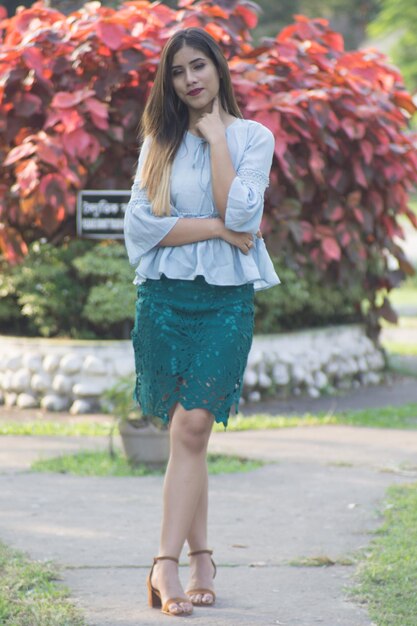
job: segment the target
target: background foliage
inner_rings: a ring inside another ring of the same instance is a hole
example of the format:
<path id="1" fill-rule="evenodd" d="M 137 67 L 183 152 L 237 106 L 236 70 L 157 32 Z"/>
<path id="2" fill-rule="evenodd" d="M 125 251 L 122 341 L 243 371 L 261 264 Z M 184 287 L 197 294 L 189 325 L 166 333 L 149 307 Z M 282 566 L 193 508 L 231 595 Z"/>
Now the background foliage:
<path id="1" fill-rule="evenodd" d="M 413 0 L 379 0 L 380 10 L 376 18 L 369 26 L 368 30 L 370 35 L 374 37 L 389 35 L 393 33 L 397 33 L 397 40 L 390 51 L 394 61 L 399 65 L 405 80 L 410 89 L 415 92 L 417 88 L 417 32 L 416 28 L 417 20 L 417 3 Z"/>
<path id="2" fill-rule="evenodd" d="M 256 0 L 256 3 L 252 2 L 252 6 L 260 7 L 258 25 L 250 31 L 255 41 L 259 41 L 263 36 L 275 36 L 282 28 L 293 22 L 295 15 L 302 14 L 311 18 L 322 17 L 328 19 L 332 27 L 342 33 L 348 49 L 356 48 L 366 37 L 366 26 L 378 13 L 381 0 Z M 218 4 L 224 7 L 233 7 L 235 0 L 220 0 Z M 178 0 L 165 0 L 164 3 L 174 9 L 178 7 Z M 52 0 L 53 6 L 59 7 L 68 2 L 68 0 Z M 115 6 L 114 0 L 105 0 L 105 4 Z M 73 4 L 77 4 L 78 0 L 74 0 Z"/>
<path id="3" fill-rule="evenodd" d="M 58 247 L 40 240 L 30 245 L 28 253 L 22 263 L 14 265 L 0 264 L 0 332 L 17 335 L 61 336 L 87 339 L 102 338 L 129 338 L 134 319 L 136 290 L 132 285 L 134 270 L 128 266 L 124 245 L 120 243 L 107 241 L 96 243 L 90 241 L 68 240 Z M 320 284 L 315 268 L 311 266 L 302 277 L 296 275 L 294 271 L 284 268 L 277 268 L 284 283 L 280 288 L 259 292 L 256 296 L 256 333 L 266 333 L 339 322 L 358 321 L 358 316 L 354 306 L 359 296 L 354 287 L 354 293 L 335 290 L 330 286 Z"/>
<path id="4" fill-rule="evenodd" d="M 119 243 L 106 241 L 98 244 L 89 241 L 69 240 L 58 247 L 46 242 L 35 242 L 30 245 L 28 253 L 23 262 L 17 265 L 3 265 L 0 277 L 0 330 L 21 335 L 66 336 L 77 338 L 128 338 L 134 313 L 135 293 L 132 283 L 134 273 L 127 263 L 124 246 Z"/>
<path id="5" fill-rule="evenodd" d="M 284 27 L 293 21 L 294 15 L 301 14 L 311 18 L 322 17 L 328 19 L 332 27 L 342 34 L 348 49 L 356 48 L 362 43 L 366 36 L 366 25 L 378 14 L 379 0 L 256 0 L 263 10 L 259 19 L 259 25 L 255 31 L 257 38 L 261 36 L 274 36 Z"/>
<path id="6" fill-rule="evenodd" d="M 244 115 L 268 126 L 276 137 L 275 154 L 262 229 L 281 275 L 287 278 L 286 285 L 277 289 L 259 298 L 258 313 L 279 326 L 275 291 L 288 289 L 292 280 L 304 286 L 304 306 L 312 308 L 306 295 L 309 283 L 327 285 L 327 293 L 343 292 L 342 315 L 357 319 L 365 315 L 372 332 L 377 331 L 379 315 L 395 319 L 385 295 L 412 270 L 399 245 L 404 215 L 416 226 L 417 220 L 408 207 L 408 194 L 417 180 L 416 138 L 406 130 L 415 108 L 398 71 L 379 53 L 345 52 L 342 36 L 330 29 L 326 21 L 298 16 L 296 22 L 254 47 L 250 36 L 258 17 L 251 1 L 219 2 L 182 0 L 177 11 L 162 4 L 140 0 L 123 3 L 118 10 L 91 3 L 67 16 L 39 3 L 0 23 L 1 48 L 0 69 L 3 79 L 0 88 L 0 152 L 4 165 L 0 179 L 0 246 L 5 264 L 14 265 L 35 249 L 33 243 L 43 239 L 56 246 L 75 236 L 75 199 L 78 188 L 129 188 L 137 157 L 136 130 L 158 62 L 161 46 L 177 27 L 202 25 L 219 41 L 229 61 L 236 93 Z M 103 308 L 109 291 L 107 259 L 102 257 L 91 276 L 74 262 L 71 269 L 88 290 L 78 298 L 91 324 L 101 324 L 114 315 L 123 324 L 115 309 Z M 45 283 L 51 285 L 62 270 L 58 256 L 73 247 L 65 243 L 62 251 L 49 252 L 55 277 L 44 276 Z M 6 308 L 22 305 L 20 294 L 9 294 Z M 326 321 L 325 299 L 317 321 Z M 37 310 L 29 296 L 23 307 Z M 300 309 L 293 316 L 303 321 L 303 316 Z M 119 301 L 123 295 L 112 285 Z"/>

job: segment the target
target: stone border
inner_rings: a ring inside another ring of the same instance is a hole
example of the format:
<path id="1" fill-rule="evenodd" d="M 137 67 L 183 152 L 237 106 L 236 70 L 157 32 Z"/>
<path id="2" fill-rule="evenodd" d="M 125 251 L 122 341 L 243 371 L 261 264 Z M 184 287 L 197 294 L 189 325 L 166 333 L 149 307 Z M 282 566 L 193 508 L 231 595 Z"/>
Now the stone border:
<path id="1" fill-rule="evenodd" d="M 367 336 L 364 328 L 360 325 L 342 325 L 275 335 L 265 335 L 255 337 L 249 357 L 245 375 L 244 397 L 252 401 L 259 401 L 264 395 L 272 395 L 284 397 L 297 396 L 304 393 L 314 398 L 331 393 L 336 390 L 367 385 L 379 384 L 383 378 L 383 371 L 386 365 L 383 352 Z"/>
<path id="2" fill-rule="evenodd" d="M 131 341 L 91 341 L 14 337 L 0 336 L 0 402 L 10 406 L 25 408 L 41 407 L 47 410 L 60 411 L 70 410 L 73 414 L 88 413 L 100 410 L 102 394 L 120 378 L 134 374 L 134 357 Z M 271 395 L 283 397 L 305 393 L 312 397 L 355 386 L 381 383 L 385 361 L 383 354 L 366 335 L 363 327 L 359 325 L 345 325 L 276 335 L 255 336 L 245 372 L 242 402 L 246 400 L 254 402 Z"/>

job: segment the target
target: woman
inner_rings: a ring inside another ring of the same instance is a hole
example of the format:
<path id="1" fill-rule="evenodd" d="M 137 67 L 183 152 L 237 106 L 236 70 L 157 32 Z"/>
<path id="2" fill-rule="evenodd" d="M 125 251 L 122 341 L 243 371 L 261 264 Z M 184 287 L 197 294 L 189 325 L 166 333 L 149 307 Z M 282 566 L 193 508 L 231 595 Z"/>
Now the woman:
<path id="1" fill-rule="evenodd" d="M 138 286 L 135 327 L 132 332 L 137 374 L 135 396 L 145 415 L 159 416 L 170 428 L 170 455 L 164 482 L 162 523 L 159 554 L 155 559 L 147 581 L 150 605 L 170 615 L 190 615 L 194 606 L 214 604 L 215 599 L 213 584 L 215 566 L 207 546 L 208 483 L 206 456 L 208 442 L 214 419 L 226 426 L 231 406 L 237 411 L 245 368 L 253 334 L 254 290 L 267 288 L 280 283 L 259 232 L 263 208 L 263 195 L 268 182 L 274 147 L 274 137 L 268 129 L 253 121 L 243 120 L 234 96 L 227 62 L 215 40 L 202 29 L 190 28 L 175 33 L 165 46 L 142 120 L 142 133 L 144 140 L 125 218 L 125 240 L 130 262 L 137 266 L 135 282 Z M 185 594 L 178 575 L 178 560 L 186 540 L 190 549 L 191 578 Z"/>

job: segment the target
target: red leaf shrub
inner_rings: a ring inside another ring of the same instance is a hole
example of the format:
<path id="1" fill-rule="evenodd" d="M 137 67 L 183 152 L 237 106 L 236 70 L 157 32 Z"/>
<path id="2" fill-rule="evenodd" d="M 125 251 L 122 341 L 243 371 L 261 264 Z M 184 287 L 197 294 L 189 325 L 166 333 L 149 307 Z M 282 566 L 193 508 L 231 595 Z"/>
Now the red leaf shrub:
<path id="1" fill-rule="evenodd" d="M 409 120 L 416 109 L 398 71 L 388 63 L 383 55 L 374 51 L 344 52 L 341 37 L 330 30 L 326 21 L 296 16 L 296 23 L 285 28 L 273 39 L 263 42 L 262 47 L 231 61 L 235 85 L 240 97 L 241 106 L 248 116 L 265 124 L 274 132 L 276 139 L 276 161 L 267 198 L 263 230 L 268 234 L 269 248 L 287 265 L 301 273 L 313 263 L 319 271 L 319 279 L 342 289 L 359 283 L 370 304 L 367 317 L 371 327 L 377 330 L 379 315 L 391 320 L 394 316 L 387 299 L 378 306 L 381 290 L 390 290 L 413 270 L 397 241 L 403 236 L 401 217 L 406 216 L 416 228 L 417 219 L 407 204 L 408 194 L 417 182 L 417 136 L 406 130 Z"/>
<path id="2" fill-rule="evenodd" d="M 228 58 L 238 99 L 245 117 L 256 119 L 270 128 L 276 137 L 275 156 L 262 227 L 272 253 L 301 274 L 304 267 L 316 267 L 318 279 L 342 288 L 359 283 L 371 303 L 370 319 L 376 320 L 377 291 L 394 287 L 412 269 L 397 242 L 402 232 L 399 218 L 405 214 L 416 227 L 417 221 L 407 205 L 407 195 L 417 180 L 417 155 L 414 136 L 407 132 L 407 121 L 416 109 L 397 70 L 388 64 L 383 56 L 375 51 L 344 52 L 342 36 L 330 30 L 326 21 L 299 16 L 274 39 L 265 40 L 259 48 L 252 48 L 249 30 L 257 24 L 254 6 L 250 1 L 214 4 L 209 1 L 181 0 L 177 12 L 162 4 L 137 0 L 123 3 L 118 11 L 92 2 L 68 16 L 37 3 L 0 22 L 0 148 L 4 166 L 0 177 L 0 249 L 9 262 L 15 262 L 26 253 L 28 243 L 43 236 L 56 243 L 68 234 L 75 236 L 75 193 L 80 188 L 129 188 L 137 154 L 137 128 L 165 40 L 179 27 L 203 26 L 218 40 Z M 392 315 L 385 300 L 379 314 Z M 400 271 L 389 269 L 396 258 Z"/>
<path id="3" fill-rule="evenodd" d="M 181 2 L 181 10 L 175 11 L 162 4 L 138 0 L 124 3 L 118 11 L 92 2 L 68 16 L 37 2 L 29 9 L 21 8 L 14 17 L 0 21 L 1 54 L 0 59 L 0 147 L 3 164 L 0 181 L 0 201 L 2 225 L 0 232 L 0 249 L 10 262 L 17 262 L 27 251 L 27 244 L 43 236 L 57 243 L 67 234 L 75 235 L 75 206 L 76 190 L 84 188 L 129 188 L 137 154 L 137 128 L 157 65 L 161 47 L 178 26 L 205 26 L 221 43 L 229 57 L 250 51 L 248 26 L 255 26 L 256 16 L 242 1 L 233 11 L 204 1 L 192 7 L 192 2 Z"/>

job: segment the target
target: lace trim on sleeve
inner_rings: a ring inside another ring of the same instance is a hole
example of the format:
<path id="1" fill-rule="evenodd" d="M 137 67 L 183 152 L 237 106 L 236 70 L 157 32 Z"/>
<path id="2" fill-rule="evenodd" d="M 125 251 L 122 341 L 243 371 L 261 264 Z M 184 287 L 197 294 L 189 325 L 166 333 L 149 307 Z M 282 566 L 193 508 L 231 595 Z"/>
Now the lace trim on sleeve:
<path id="1" fill-rule="evenodd" d="M 141 188 L 138 180 L 135 180 L 132 185 L 131 190 L 132 194 L 135 193 L 135 195 L 139 196 L 139 194 L 141 198 L 146 197 L 146 193 L 145 189 Z"/>
<path id="2" fill-rule="evenodd" d="M 140 184 L 137 180 L 133 182 L 131 189 L 131 197 L 130 201 L 131 205 L 135 208 L 141 207 L 146 209 L 149 213 L 151 206 L 147 194 L 146 189 L 140 188 Z"/>
<path id="3" fill-rule="evenodd" d="M 238 176 L 244 183 L 249 184 L 255 188 L 258 192 L 263 193 L 265 189 L 269 184 L 269 178 L 262 171 L 243 168 L 238 171 L 237 174 Z"/>
<path id="4" fill-rule="evenodd" d="M 147 192 L 145 188 L 140 188 L 140 184 L 137 180 L 133 182 L 131 189 L 131 195 L 130 204 L 133 209 L 145 210 L 149 214 L 153 215 L 152 211 L 152 207 L 150 202 L 148 198 Z M 173 205 L 170 203 L 170 212 L 167 216 L 177 216 Z M 162 216 L 166 218 L 166 215 Z"/>
<path id="5" fill-rule="evenodd" d="M 145 189 L 141 189 L 137 188 L 135 191 L 135 194 L 134 199 L 139 201 L 147 205 L 150 205 L 150 203 Z"/>

